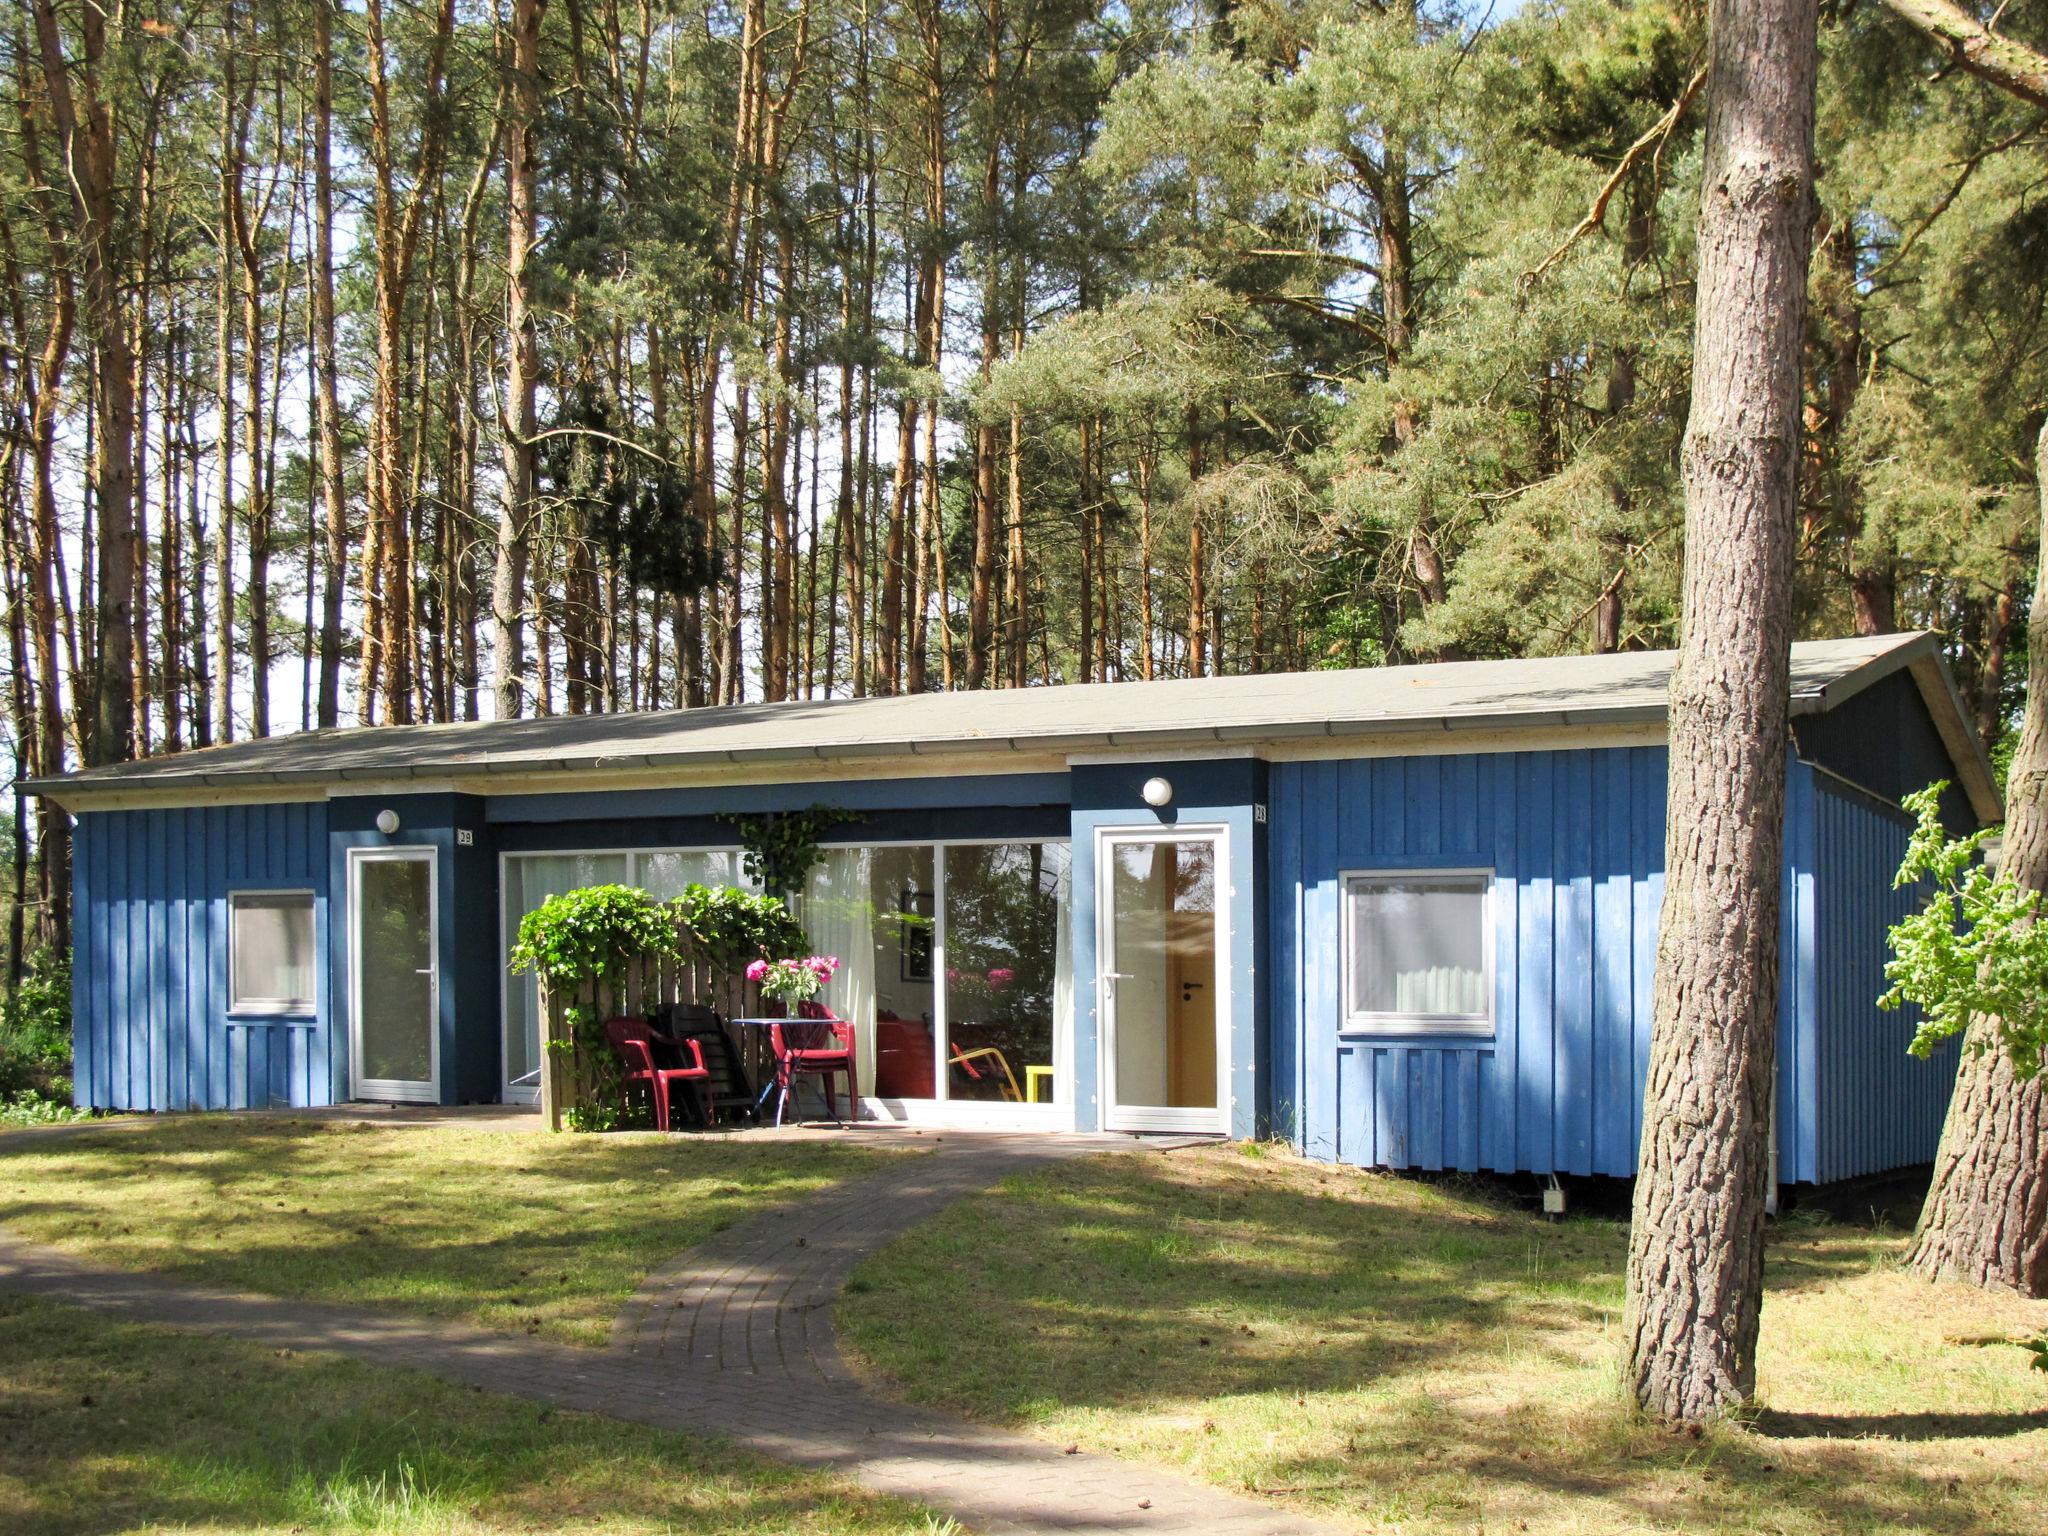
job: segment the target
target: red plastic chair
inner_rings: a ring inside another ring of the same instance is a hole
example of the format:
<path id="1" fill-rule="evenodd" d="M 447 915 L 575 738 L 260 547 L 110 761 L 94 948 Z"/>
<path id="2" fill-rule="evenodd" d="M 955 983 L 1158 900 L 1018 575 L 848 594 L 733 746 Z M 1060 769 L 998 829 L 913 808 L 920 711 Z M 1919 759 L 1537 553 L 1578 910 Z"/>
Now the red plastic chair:
<path id="1" fill-rule="evenodd" d="M 859 1117 L 859 1093 L 854 1055 L 855 1042 L 854 1025 L 837 1018 L 815 1002 L 798 1003 L 796 1019 L 770 1024 L 770 1041 L 776 1064 L 777 1107 L 775 1123 L 780 1126 L 785 1107 L 801 1074 L 820 1075 L 828 1113 L 838 1122 L 834 1075 L 844 1072 L 854 1119 Z"/>
<path id="2" fill-rule="evenodd" d="M 699 1043 L 693 1039 L 672 1040 L 655 1032 L 644 1017 L 614 1017 L 605 1024 L 606 1035 L 625 1067 L 621 1090 L 621 1112 L 629 1109 L 633 1084 L 645 1084 L 649 1090 L 657 1130 L 667 1133 L 671 1128 L 670 1099 L 671 1084 L 678 1082 L 696 1083 L 706 1126 L 712 1125 L 716 1111 L 715 1094 Z M 681 1067 L 663 1067 L 656 1063 L 652 1049 L 656 1043 L 686 1052 L 693 1064 Z"/>

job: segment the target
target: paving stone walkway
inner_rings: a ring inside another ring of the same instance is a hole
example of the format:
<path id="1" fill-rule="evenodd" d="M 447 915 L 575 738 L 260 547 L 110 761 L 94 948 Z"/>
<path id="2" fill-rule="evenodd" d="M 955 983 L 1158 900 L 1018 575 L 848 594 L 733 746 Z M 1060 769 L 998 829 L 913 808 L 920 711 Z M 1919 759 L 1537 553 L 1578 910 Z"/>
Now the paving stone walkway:
<path id="1" fill-rule="evenodd" d="M 700 1245 L 649 1277 L 615 1325 L 611 1347 L 601 1352 L 367 1309 L 214 1290 L 101 1268 L 0 1230 L 0 1289 L 31 1293 L 149 1323 L 234 1336 L 272 1347 L 340 1353 L 375 1364 L 419 1369 L 480 1388 L 675 1431 L 721 1435 L 780 1459 L 834 1471 L 867 1487 L 928 1505 L 983 1533 L 1058 1532 L 1092 1536 L 1212 1532 L 1227 1536 L 1319 1536 L 1337 1529 L 1212 1489 L 1164 1469 L 1063 1448 L 896 1403 L 847 1368 L 832 1338 L 831 1305 L 858 1260 L 953 1201 L 1035 1165 L 1131 1143 L 1124 1139 L 938 1134 L 918 1139 L 931 1153 L 742 1223 Z"/>

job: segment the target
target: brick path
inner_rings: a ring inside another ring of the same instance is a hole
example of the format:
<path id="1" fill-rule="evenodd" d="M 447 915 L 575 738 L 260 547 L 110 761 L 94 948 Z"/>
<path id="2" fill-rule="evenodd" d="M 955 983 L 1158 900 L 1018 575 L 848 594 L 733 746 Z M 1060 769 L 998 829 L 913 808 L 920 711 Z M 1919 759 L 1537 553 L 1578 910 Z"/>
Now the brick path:
<path id="1" fill-rule="evenodd" d="M 675 1431 L 721 1435 L 779 1459 L 834 1471 L 867 1487 L 932 1506 L 983 1532 L 1221 1533 L 1225 1536 L 1314 1536 L 1337 1529 L 1205 1487 L 1161 1468 L 1082 1453 L 899 1404 L 861 1382 L 843 1363 L 832 1338 L 831 1303 L 858 1260 L 951 1202 L 1020 1170 L 1129 1141 L 946 1133 L 918 1138 L 932 1153 L 730 1228 L 652 1275 L 616 1322 L 611 1349 L 595 1351 L 360 1308 L 218 1291 L 99 1268 L 0 1230 L 0 1286 L 147 1322 L 418 1369 L 473 1386 Z"/>

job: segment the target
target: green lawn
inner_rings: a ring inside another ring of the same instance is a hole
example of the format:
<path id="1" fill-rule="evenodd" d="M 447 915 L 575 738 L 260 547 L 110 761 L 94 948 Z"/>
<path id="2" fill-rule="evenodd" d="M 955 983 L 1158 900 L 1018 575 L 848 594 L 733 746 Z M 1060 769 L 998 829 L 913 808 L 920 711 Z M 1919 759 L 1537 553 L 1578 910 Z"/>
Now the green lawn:
<path id="1" fill-rule="evenodd" d="M 672 1435 L 464 1389 L 422 1374 L 117 1323 L 72 1308 L 0 1295 L 0 1529 L 17 1536 L 148 1530 L 262 1532 L 376 1532 L 801 1533 L 812 1536 L 931 1533 L 951 1528 L 909 1505 L 871 1495 L 823 1474 L 794 1470 L 719 1442 Z"/>
<path id="2" fill-rule="evenodd" d="M 645 1275 L 681 1250 L 771 1205 L 799 1198 L 905 1153 L 819 1141 L 671 1139 L 645 1134 L 573 1136 L 452 1124 L 415 1128 L 265 1117 L 179 1117 L 148 1126 L 79 1133 L 35 1147 L 0 1152 L 0 1224 L 101 1262 L 211 1285 L 425 1312 L 584 1345 L 602 1345 L 613 1318 Z"/>
<path id="3" fill-rule="evenodd" d="M 1579 1218 L 1557 1225 L 1452 1189 L 1311 1163 L 1256 1146 L 1089 1160 L 1021 1177 L 911 1233 L 859 1269 L 836 1314 L 847 1343 L 912 1397 L 1089 1448 L 1177 1465 L 1193 1475 L 1377 1532 L 1741 1533 L 1776 1536 L 1923 1531 L 2039 1536 L 2048 1526 L 2048 1377 L 2001 1339 L 2048 1329 L 2048 1305 L 1923 1284 L 1897 1271 L 1903 1234 L 1880 1227 L 1788 1218 L 1772 1247 L 1760 1371 L 1765 1414 L 1752 1426 L 1675 1437 L 1639 1423 L 1618 1406 L 1618 1331 L 1626 1234 L 1620 1222 Z"/>

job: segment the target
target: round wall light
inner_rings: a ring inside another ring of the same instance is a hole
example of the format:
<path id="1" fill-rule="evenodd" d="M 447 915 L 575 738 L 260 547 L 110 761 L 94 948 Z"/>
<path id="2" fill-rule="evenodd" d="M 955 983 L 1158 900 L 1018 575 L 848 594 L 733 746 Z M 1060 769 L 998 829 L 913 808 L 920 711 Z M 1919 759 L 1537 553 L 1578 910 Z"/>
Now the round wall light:
<path id="1" fill-rule="evenodd" d="M 382 834 L 388 837 L 397 834 L 401 824 L 398 813 L 394 810 L 387 808 L 379 811 L 375 819 L 376 828 Z"/>
<path id="2" fill-rule="evenodd" d="M 1142 787 L 1141 794 L 1146 804 L 1156 809 L 1163 808 L 1171 803 L 1173 796 L 1173 787 L 1167 778 L 1155 776 L 1147 780 Z"/>

